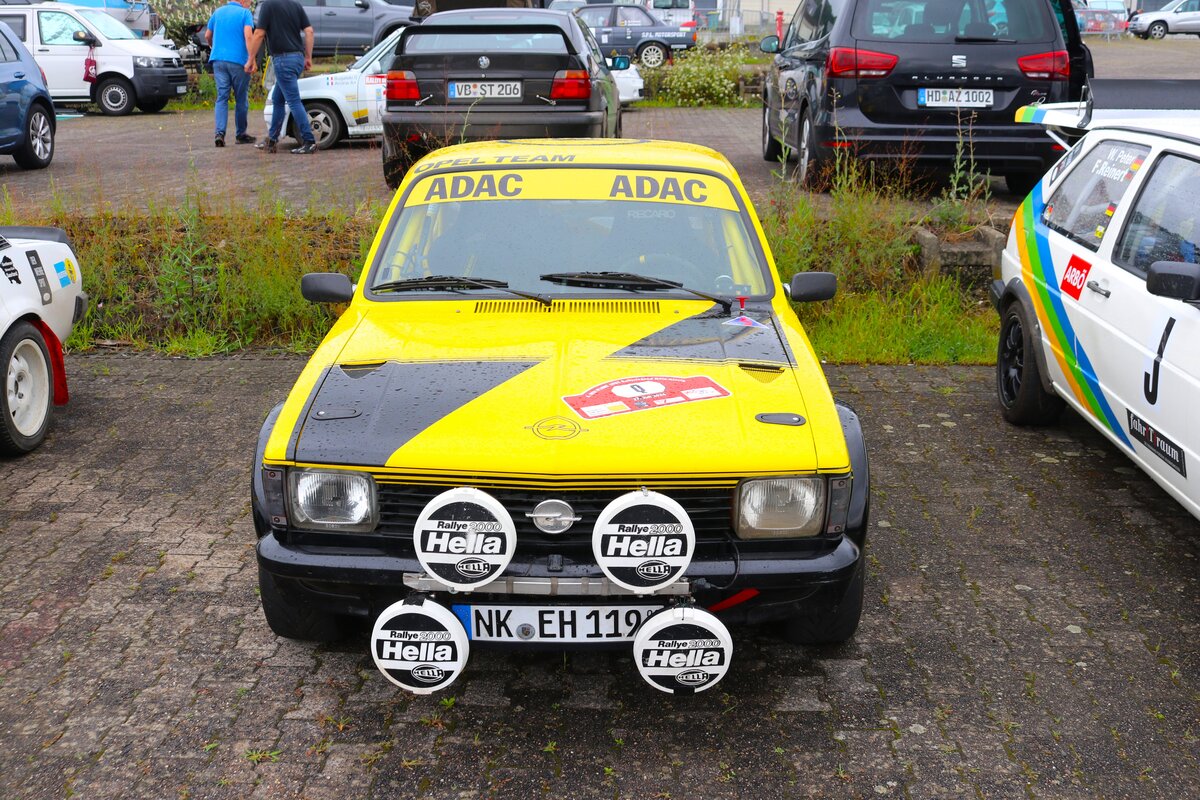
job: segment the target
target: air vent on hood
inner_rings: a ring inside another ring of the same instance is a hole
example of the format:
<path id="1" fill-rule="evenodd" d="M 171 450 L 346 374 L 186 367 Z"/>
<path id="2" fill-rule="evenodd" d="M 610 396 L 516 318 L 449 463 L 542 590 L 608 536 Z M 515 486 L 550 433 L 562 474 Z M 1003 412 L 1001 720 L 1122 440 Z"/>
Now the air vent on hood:
<path id="1" fill-rule="evenodd" d="M 533 301 L 481 301 L 476 303 L 475 313 L 482 314 L 594 313 L 607 314 L 660 314 L 660 305 L 658 301 L 629 300 L 566 301 L 556 300 L 549 306 Z"/>

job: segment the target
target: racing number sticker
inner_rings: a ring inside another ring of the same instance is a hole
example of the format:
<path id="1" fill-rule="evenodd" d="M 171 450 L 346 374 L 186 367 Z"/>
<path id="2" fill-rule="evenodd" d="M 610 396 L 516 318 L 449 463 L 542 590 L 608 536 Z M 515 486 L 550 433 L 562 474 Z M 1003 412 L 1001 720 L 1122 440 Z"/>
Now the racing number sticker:
<path id="1" fill-rule="evenodd" d="M 660 376 L 628 378 L 610 381 L 591 388 L 580 394 L 566 396 L 562 399 L 583 419 L 594 419 L 690 402 L 728 397 L 730 392 L 705 375 L 687 378 Z"/>

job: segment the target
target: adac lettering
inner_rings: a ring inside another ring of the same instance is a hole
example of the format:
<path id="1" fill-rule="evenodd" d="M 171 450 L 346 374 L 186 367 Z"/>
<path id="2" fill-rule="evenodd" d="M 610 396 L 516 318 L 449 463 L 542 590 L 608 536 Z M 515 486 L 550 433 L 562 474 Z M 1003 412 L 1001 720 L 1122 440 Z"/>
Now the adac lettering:
<path id="1" fill-rule="evenodd" d="M 686 201 L 696 203 L 705 202 L 708 198 L 704 181 L 694 179 L 681 180 L 675 177 L 668 177 L 661 179 L 643 175 L 636 176 L 631 182 L 630 176 L 618 175 L 614 180 L 609 197 L 648 200 L 664 200 L 673 199 L 681 202 Z"/>
<path id="2" fill-rule="evenodd" d="M 1157 401 L 1160 369 L 1161 362 L 1163 358 L 1169 337 L 1176 321 L 1172 316 L 1167 322 L 1160 341 L 1157 353 L 1154 360 L 1151 373 L 1144 373 L 1144 379 L 1143 384 L 1145 397 L 1150 405 L 1155 405 Z"/>
<path id="3" fill-rule="evenodd" d="M 439 176 L 431 178 L 425 200 L 448 199 L 516 197 L 521 194 L 522 175 L 512 173 L 497 176 L 486 173 L 477 176 L 462 174 L 449 177 Z"/>

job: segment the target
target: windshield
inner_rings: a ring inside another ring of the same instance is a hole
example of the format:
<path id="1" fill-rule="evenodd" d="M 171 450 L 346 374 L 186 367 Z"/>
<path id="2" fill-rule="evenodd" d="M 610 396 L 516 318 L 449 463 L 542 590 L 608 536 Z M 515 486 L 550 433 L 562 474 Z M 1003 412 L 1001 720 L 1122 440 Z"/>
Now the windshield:
<path id="1" fill-rule="evenodd" d="M 397 281 L 430 276 L 449 276 L 506 282 L 509 288 L 550 296 L 631 295 L 631 290 L 574 285 L 569 281 L 543 279 L 542 275 L 587 272 L 622 272 L 679 283 L 691 289 L 727 296 L 767 294 L 770 284 L 756 240 L 726 183 L 717 176 L 589 169 L 545 169 L 541 170 L 489 171 L 427 176 L 413 184 L 394 223 L 389 227 L 368 283 L 368 290 Z M 687 295 L 670 288 L 638 285 L 637 292 Z"/>
<path id="2" fill-rule="evenodd" d="M 94 10 L 76 9 L 76 12 L 92 25 L 106 38 L 113 40 L 124 40 L 141 38 L 122 23 L 106 13 Z"/>
<path id="3" fill-rule="evenodd" d="M 853 27 L 856 36 L 862 39 L 953 43 L 962 38 L 973 40 L 1008 39 L 1023 42 L 1045 42 L 1054 39 L 1054 29 L 1051 24 L 1045 0 L 869 0 L 859 4 Z"/>

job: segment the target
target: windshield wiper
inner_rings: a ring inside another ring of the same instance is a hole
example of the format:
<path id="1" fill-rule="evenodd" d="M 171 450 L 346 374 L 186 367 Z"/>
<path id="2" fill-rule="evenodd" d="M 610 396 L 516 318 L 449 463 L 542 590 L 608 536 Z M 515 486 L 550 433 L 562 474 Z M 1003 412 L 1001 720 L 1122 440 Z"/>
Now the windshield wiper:
<path id="1" fill-rule="evenodd" d="M 391 281 L 370 288 L 372 292 L 454 289 L 499 289 L 514 295 L 534 300 L 546 306 L 552 305 L 552 300 L 544 295 L 509 288 L 507 282 L 488 278 L 475 279 L 458 276 L 423 276 L 421 277 Z"/>
<path id="2" fill-rule="evenodd" d="M 541 280 L 564 285 L 597 288 L 623 289 L 632 291 L 649 288 L 662 288 L 677 289 L 719 303 L 727 311 L 732 307 L 732 299 L 712 294 L 685 286 L 681 283 L 627 272 L 600 271 L 602 272 L 582 272 L 550 273 L 539 276 Z"/>
<path id="3" fill-rule="evenodd" d="M 1014 43 L 1018 40 L 1013 39 L 992 37 L 964 36 L 955 36 L 955 43 L 983 42 Z"/>

